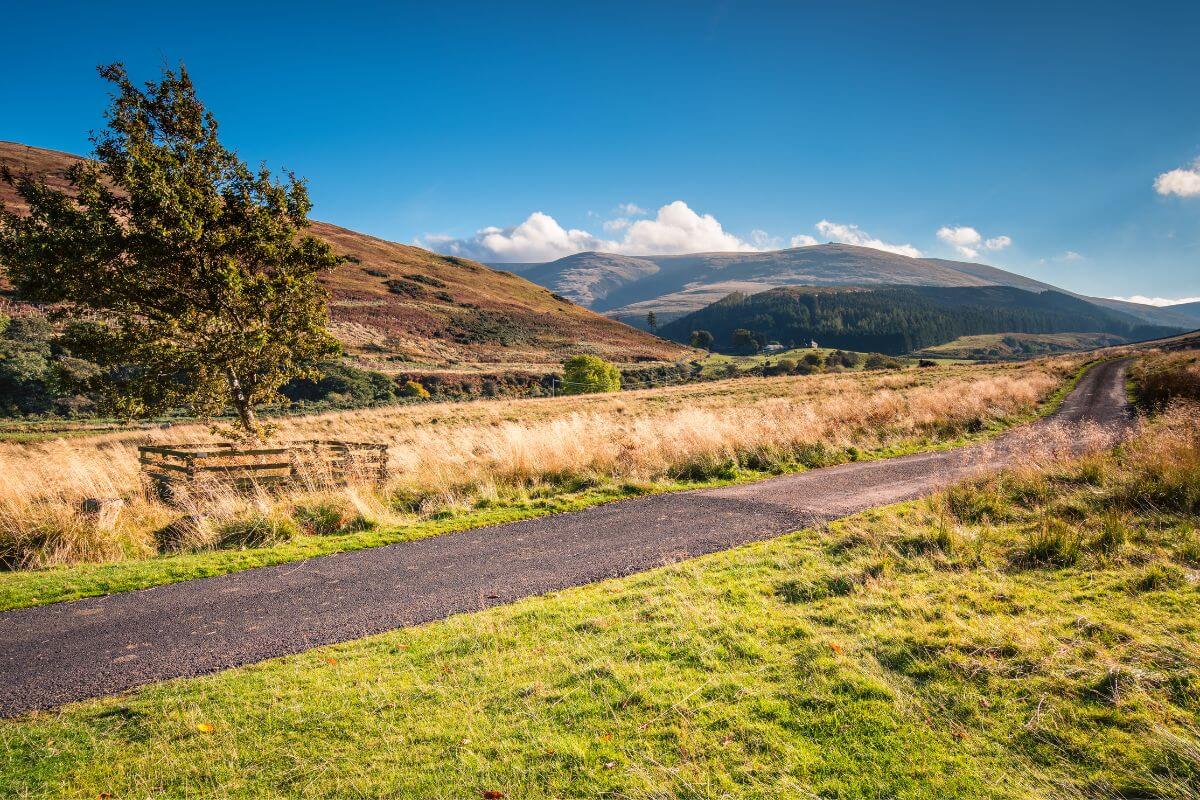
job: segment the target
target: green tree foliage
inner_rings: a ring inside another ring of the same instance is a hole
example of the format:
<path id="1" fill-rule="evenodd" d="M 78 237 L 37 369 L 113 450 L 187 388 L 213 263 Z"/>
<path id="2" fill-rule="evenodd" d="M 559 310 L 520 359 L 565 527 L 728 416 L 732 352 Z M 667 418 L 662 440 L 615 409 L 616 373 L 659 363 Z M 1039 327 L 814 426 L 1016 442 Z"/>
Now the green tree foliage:
<path id="1" fill-rule="evenodd" d="M 393 380 L 383 373 L 362 369 L 337 361 L 332 361 L 317 365 L 318 374 L 294 379 L 283 386 L 279 392 L 290 401 L 332 405 L 341 408 L 355 408 L 382 404 L 395 400 L 399 392 Z"/>
<path id="2" fill-rule="evenodd" d="M 646 320 L 647 326 L 650 332 L 656 334 L 658 327 L 657 317 L 654 311 L 647 312 Z"/>
<path id="3" fill-rule="evenodd" d="M 282 183 L 264 167 L 254 172 L 218 141 L 216 120 L 203 106 L 184 67 L 138 89 L 119 63 L 99 70 L 115 87 L 105 130 L 93 137 L 95 160 L 77 164 L 69 170 L 70 195 L 31 178 L 3 175 L 32 209 L 26 218 L 0 209 L 0 262 L 24 298 L 98 312 L 104 322 L 76 343 L 105 366 L 104 399 L 119 413 L 137 417 L 181 406 L 205 417 L 232 407 L 246 433 L 259 434 L 254 408 L 277 397 L 279 388 L 291 378 L 316 375 L 313 365 L 339 351 L 327 329 L 326 297 L 315 277 L 340 261 L 327 244 L 304 233 L 311 205 L 304 182 L 289 173 Z"/>
<path id="4" fill-rule="evenodd" d="M 563 394 L 581 394 L 619 391 L 621 387 L 621 372 L 615 365 L 597 356 L 589 355 L 579 355 L 564 361 Z"/>
<path id="5" fill-rule="evenodd" d="M 1170 334 L 1173 330 L 1144 325 L 1138 319 L 1058 292 L 1031 292 L 1011 287 L 985 286 L 981 287 L 903 287 L 821 290 L 787 287 L 750 295 L 735 293 L 707 307 L 663 326 L 662 335 L 679 342 L 689 341 L 692 330 L 709 330 L 727 352 L 744 353 L 767 340 L 802 342 L 814 340 L 830 346 L 852 350 L 899 354 L 954 340 L 960 336 L 990 333 L 1032 333 L 1089 332 L 1110 333 L 1137 340 Z"/>
<path id="6" fill-rule="evenodd" d="M 746 328 L 735 328 L 730 333 L 730 341 L 734 351 L 740 353 L 749 354 L 757 352 L 761 346 L 761 337 L 751 330 Z"/>
<path id="7" fill-rule="evenodd" d="M 706 330 L 697 330 L 691 332 L 690 341 L 691 346 L 707 350 L 711 349 L 713 344 L 714 338 L 712 334 Z"/>
<path id="8" fill-rule="evenodd" d="M 80 393 L 99 372 L 97 366 L 89 361 L 73 356 L 67 339 L 57 334 L 49 321 L 43 316 L 32 314 L 13 319 L 0 315 L 0 414 L 38 415 L 51 414 L 75 415 L 92 411 L 93 401 Z"/>

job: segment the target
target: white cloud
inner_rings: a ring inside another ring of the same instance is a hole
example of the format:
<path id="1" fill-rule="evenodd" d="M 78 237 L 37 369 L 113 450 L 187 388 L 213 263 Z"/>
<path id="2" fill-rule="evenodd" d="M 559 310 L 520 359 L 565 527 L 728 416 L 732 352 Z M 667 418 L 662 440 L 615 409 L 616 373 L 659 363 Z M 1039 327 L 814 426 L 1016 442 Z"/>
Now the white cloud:
<path id="1" fill-rule="evenodd" d="M 619 215 L 626 217 L 638 217 L 647 215 L 646 210 L 631 202 L 618 205 L 616 210 Z"/>
<path id="2" fill-rule="evenodd" d="M 977 248 L 983 238 L 975 228 L 968 226 L 951 227 L 943 226 L 936 233 L 938 238 L 951 245 L 962 255 L 973 258 L 979 254 Z"/>
<path id="3" fill-rule="evenodd" d="M 1162 307 L 1185 303 L 1200 302 L 1200 297 L 1167 298 L 1159 297 L 1150 297 L 1139 295 L 1123 297 L 1114 296 L 1107 299 L 1110 299 Z"/>
<path id="4" fill-rule="evenodd" d="M 864 232 L 856 225 L 835 223 L 822 219 L 816 226 L 817 230 L 828 239 L 837 242 L 872 248 L 916 258 L 921 257 L 921 251 L 910 244 L 891 244 L 875 238 Z"/>
<path id="5" fill-rule="evenodd" d="M 790 247 L 793 248 L 803 247 L 816 245 L 820 242 L 814 237 L 806 234 L 798 234 L 790 238 Z"/>
<path id="6" fill-rule="evenodd" d="M 712 215 L 695 213 L 684 201 L 675 201 L 660 208 L 653 219 L 631 220 L 625 216 L 604 222 L 604 230 L 612 234 L 624 231 L 621 239 L 606 239 L 578 229 L 566 230 L 551 216 L 543 212 L 533 212 L 523 223 L 511 228 L 488 227 L 480 230 L 473 237 L 458 239 L 442 235 L 428 235 L 417 239 L 416 244 L 444 253 L 491 262 L 526 262 L 549 261 L 583 251 L 602 251 L 633 255 L 657 255 L 720 251 L 754 251 L 779 247 L 780 240 L 762 231 L 753 232 L 748 242 L 726 231 Z M 624 204 L 623 210 L 645 213 L 631 204 Z"/>
<path id="7" fill-rule="evenodd" d="M 1084 256 L 1077 252 L 1068 250 L 1056 259 L 1058 260 L 1068 262 L 1083 260 Z"/>
<path id="8" fill-rule="evenodd" d="M 428 236 L 417 240 L 418 244 L 445 253 L 477 259 L 502 262 L 515 261 L 549 261 L 582 251 L 607 249 L 608 243 L 585 231 L 576 229 L 564 230 L 551 215 L 539 211 L 533 213 L 522 223 L 512 228 L 487 227 L 478 231 L 472 238 L 456 239 L 444 236 Z"/>
<path id="9" fill-rule="evenodd" d="M 751 251 L 760 249 L 723 230 L 722 226 L 712 215 L 695 213 L 685 202 L 677 200 L 660 208 L 655 219 L 643 219 L 633 223 L 627 231 L 619 252 L 632 255 L 644 255 L 720 251 Z"/>
<path id="10" fill-rule="evenodd" d="M 1012 238 L 1006 235 L 1001 235 L 989 238 L 985 240 L 978 230 L 970 226 L 959 226 L 955 227 L 943 226 L 936 233 L 938 238 L 955 248 L 958 253 L 969 258 L 978 257 L 980 247 L 988 250 L 997 251 L 1006 248 L 1012 244 Z"/>
<path id="11" fill-rule="evenodd" d="M 1198 159 L 1189 167 L 1174 169 L 1159 175 L 1154 182 L 1155 191 L 1162 196 L 1176 195 L 1180 197 L 1191 197 L 1200 196 L 1200 159 Z"/>

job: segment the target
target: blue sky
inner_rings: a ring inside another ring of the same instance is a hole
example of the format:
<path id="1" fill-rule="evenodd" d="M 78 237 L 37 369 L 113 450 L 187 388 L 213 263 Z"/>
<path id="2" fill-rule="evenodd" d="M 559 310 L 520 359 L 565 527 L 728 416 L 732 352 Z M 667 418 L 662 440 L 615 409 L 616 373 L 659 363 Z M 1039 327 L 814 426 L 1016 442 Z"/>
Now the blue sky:
<path id="1" fill-rule="evenodd" d="M 10 32 L 0 56 L 0 138 L 80 153 L 88 151 L 87 132 L 100 125 L 107 92 L 94 67 L 122 59 L 136 79 L 151 79 L 162 65 L 186 62 L 229 143 L 249 162 L 293 169 L 311 181 L 316 217 L 376 235 L 497 260 L 534 260 L 596 245 L 636 252 L 778 246 L 833 239 L 909 248 L 926 256 L 970 257 L 1084 292 L 1109 296 L 1200 298 L 1200 3 L 951 3 L 678 3 L 203 4 L 17 4 L 5 12 Z"/>

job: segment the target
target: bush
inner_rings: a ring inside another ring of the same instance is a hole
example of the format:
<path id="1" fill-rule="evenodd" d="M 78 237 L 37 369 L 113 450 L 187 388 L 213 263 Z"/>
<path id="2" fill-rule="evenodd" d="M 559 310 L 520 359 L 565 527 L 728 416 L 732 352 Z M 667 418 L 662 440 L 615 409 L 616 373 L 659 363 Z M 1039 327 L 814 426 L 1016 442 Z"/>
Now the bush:
<path id="1" fill-rule="evenodd" d="M 619 369 L 613 364 L 597 356 L 589 355 L 580 355 L 567 360 L 564 364 L 563 387 L 563 394 L 577 394 L 611 392 L 619 391 L 621 387 L 621 375 Z"/>
<path id="2" fill-rule="evenodd" d="M 398 391 L 399 395 L 403 397 L 422 399 L 426 399 L 430 397 L 430 393 L 423 384 L 411 379 L 405 381 Z"/>
<path id="3" fill-rule="evenodd" d="M 898 360 L 878 353 L 871 353 L 866 358 L 864 365 L 864 369 L 870 370 L 893 369 L 900 368 L 901 364 Z"/>

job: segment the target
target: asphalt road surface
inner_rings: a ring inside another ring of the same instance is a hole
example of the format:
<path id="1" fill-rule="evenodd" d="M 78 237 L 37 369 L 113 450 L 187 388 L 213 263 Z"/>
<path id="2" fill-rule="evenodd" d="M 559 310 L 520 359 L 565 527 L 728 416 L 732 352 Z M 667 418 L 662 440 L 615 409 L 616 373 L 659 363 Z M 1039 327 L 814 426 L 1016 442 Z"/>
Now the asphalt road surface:
<path id="1" fill-rule="evenodd" d="M 637 572 L 787 533 L 877 506 L 917 498 L 976 471 L 999 467 L 1019 458 L 1030 439 L 1028 428 L 1002 435 L 995 444 L 844 465 L 729 487 L 647 496 L 580 511 L 141 590 L 0 614 L 0 715 L 11 716 L 79 700 L 120 693 L 146 683 L 203 674 L 514 601 L 521 598 Z M 1129 418 L 1124 389 L 1126 361 L 1108 361 L 1090 369 L 1051 420 L 1070 427 L 1087 421 L 1121 428 Z"/>

